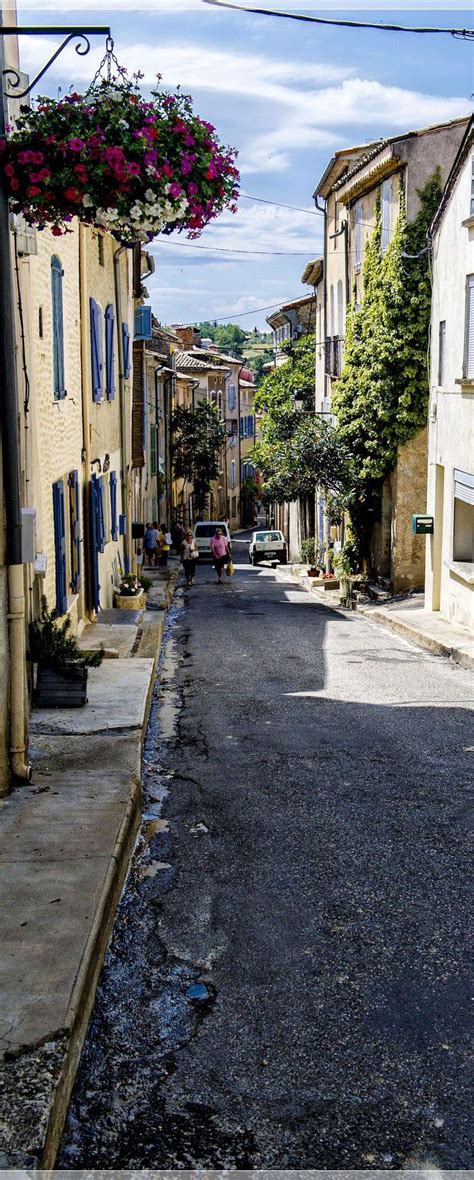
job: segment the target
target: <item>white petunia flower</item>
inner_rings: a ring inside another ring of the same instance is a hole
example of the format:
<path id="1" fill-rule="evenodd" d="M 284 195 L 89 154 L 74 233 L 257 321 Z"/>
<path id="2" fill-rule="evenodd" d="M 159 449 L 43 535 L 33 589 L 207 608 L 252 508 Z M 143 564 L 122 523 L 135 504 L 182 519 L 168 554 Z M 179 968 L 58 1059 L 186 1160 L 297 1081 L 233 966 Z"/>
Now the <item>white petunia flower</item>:
<path id="1" fill-rule="evenodd" d="M 91 197 L 88 193 L 85 193 L 82 198 L 82 204 L 86 207 L 94 206 L 93 205 L 94 203 L 92 198 Z"/>

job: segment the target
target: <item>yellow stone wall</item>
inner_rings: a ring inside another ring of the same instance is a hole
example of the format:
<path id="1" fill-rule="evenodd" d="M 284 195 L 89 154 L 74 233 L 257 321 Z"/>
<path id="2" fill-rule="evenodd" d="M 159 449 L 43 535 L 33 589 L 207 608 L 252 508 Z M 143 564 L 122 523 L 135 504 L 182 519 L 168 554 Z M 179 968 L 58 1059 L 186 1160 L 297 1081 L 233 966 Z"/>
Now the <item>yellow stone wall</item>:
<path id="1" fill-rule="evenodd" d="M 391 478 L 392 490 L 392 535 L 391 558 L 391 582 L 395 593 L 410 589 L 423 590 L 424 582 L 425 552 L 426 537 L 414 535 L 412 531 L 412 514 L 426 512 L 427 480 L 427 427 L 398 449 L 397 463 Z"/>

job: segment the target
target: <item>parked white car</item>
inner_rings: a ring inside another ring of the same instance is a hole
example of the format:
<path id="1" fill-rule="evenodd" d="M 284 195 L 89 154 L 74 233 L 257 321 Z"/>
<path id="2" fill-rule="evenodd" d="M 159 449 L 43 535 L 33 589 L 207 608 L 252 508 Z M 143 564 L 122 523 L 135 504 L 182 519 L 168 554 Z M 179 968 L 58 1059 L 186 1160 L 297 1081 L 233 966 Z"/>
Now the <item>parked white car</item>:
<path id="1" fill-rule="evenodd" d="M 281 564 L 287 564 L 287 551 L 286 544 L 282 531 L 273 529 L 263 530 L 264 529 L 253 532 L 249 547 L 249 559 L 253 565 L 258 565 L 260 560 L 265 560 L 278 559 Z"/>
<path id="2" fill-rule="evenodd" d="M 224 521 L 200 521 L 195 524 L 194 529 L 194 537 L 199 553 L 199 558 L 211 558 L 212 554 L 210 542 L 218 527 L 221 529 L 223 534 L 230 544 L 231 538 L 228 526 Z"/>

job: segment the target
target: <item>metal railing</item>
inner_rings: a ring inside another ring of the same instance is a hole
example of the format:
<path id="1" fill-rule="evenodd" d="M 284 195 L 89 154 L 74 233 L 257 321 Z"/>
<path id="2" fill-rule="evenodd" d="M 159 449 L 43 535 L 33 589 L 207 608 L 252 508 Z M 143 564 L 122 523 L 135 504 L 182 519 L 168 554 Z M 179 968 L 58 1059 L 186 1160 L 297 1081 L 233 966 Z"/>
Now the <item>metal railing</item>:
<path id="1" fill-rule="evenodd" d="M 341 375 L 343 359 L 343 353 L 344 337 L 340 336 L 326 337 L 325 344 L 325 371 L 327 375 L 333 378 L 337 378 Z"/>

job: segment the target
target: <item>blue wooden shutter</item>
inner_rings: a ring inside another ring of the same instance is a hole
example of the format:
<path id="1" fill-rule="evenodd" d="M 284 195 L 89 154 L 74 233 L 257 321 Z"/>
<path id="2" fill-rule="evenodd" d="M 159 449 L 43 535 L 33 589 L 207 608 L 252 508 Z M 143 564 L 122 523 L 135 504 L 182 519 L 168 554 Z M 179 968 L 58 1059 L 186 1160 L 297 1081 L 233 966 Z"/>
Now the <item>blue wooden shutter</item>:
<path id="1" fill-rule="evenodd" d="M 114 349 L 114 339 L 115 317 L 113 305 L 109 304 L 106 309 L 105 314 L 105 330 L 106 352 L 106 394 L 108 400 L 113 400 L 115 396 Z"/>
<path id="2" fill-rule="evenodd" d="M 91 517 L 91 543 L 92 575 L 93 605 L 95 610 L 98 610 L 100 606 L 100 590 L 99 575 L 98 554 L 99 550 L 98 537 L 98 530 L 99 512 L 98 505 L 99 495 L 98 480 L 96 475 L 93 475 L 91 480 L 90 489 L 91 497 L 90 501 Z"/>
<path id="3" fill-rule="evenodd" d="M 134 338 L 138 340 L 152 339 L 152 311 L 151 306 L 141 305 L 135 309 L 134 318 Z"/>
<path id="4" fill-rule="evenodd" d="M 123 356 L 123 367 L 124 371 L 123 375 L 127 380 L 130 375 L 130 332 L 127 324 L 123 321 L 122 326 Z"/>
<path id="5" fill-rule="evenodd" d="M 66 552 L 65 521 L 64 496 L 64 485 L 63 480 L 59 480 L 52 484 L 53 492 L 53 508 L 54 526 L 56 585 L 56 610 L 59 615 L 64 614 L 67 608 Z"/>
<path id="6" fill-rule="evenodd" d="M 105 511 L 104 494 L 105 490 L 103 477 L 99 477 L 97 481 L 97 542 L 98 550 L 103 553 L 104 552 L 106 536 L 105 535 Z"/>
<path id="7" fill-rule="evenodd" d="M 58 400 L 62 399 L 66 396 L 64 370 L 64 342 L 63 319 L 63 305 L 62 282 L 63 274 L 60 259 L 54 255 L 51 260 L 52 304 L 53 359 L 53 388 L 54 398 Z"/>
<path id="8" fill-rule="evenodd" d="M 242 439 L 244 436 L 244 418 L 240 416 L 240 438 Z"/>
<path id="9" fill-rule="evenodd" d="M 91 351 L 92 385 L 93 399 L 96 403 L 102 400 L 102 371 L 103 367 L 102 346 L 102 329 L 100 309 L 94 298 L 90 298 L 90 317 Z"/>
<path id="10" fill-rule="evenodd" d="M 253 437 L 254 431 L 254 422 L 253 415 L 248 416 L 248 433 L 250 437 Z"/>
<path id="11" fill-rule="evenodd" d="M 80 503 L 78 470 L 71 471 L 68 478 L 69 492 L 70 518 L 71 554 L 71 588 L 73 593 L 78 593 L 81 583 L 81 550 L 80 521 Z"/>
<path id="12" fill-rule="evenodd" d="M 111 536 L 113 540 L 118 540 L 117 505 L 117 476 L 115 472 L 111 470 L 110 475 L 110 495 L 111 517 Z"/>

